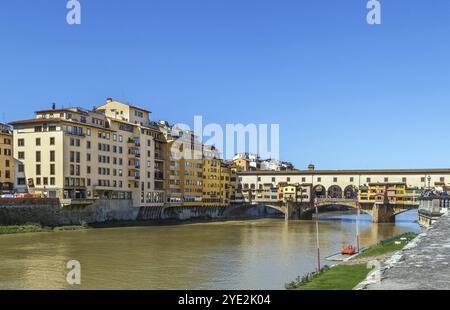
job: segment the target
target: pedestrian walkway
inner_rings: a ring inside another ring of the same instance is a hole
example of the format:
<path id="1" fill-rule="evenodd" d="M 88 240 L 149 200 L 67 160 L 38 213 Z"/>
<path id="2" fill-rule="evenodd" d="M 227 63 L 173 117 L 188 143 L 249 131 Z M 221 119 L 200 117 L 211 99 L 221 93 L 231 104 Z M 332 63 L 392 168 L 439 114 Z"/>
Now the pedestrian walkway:
<path id="1" fill-rule="evenodd" d="M 450 215 L 448 214 L 442 217 L 431 227 L 405 247 L 401 252 L 385 262 L 382 267 L 381 282 L 370 284 L 365 287 L 365 289 L 374 290 L 420 290 L 450 289 Z"/>

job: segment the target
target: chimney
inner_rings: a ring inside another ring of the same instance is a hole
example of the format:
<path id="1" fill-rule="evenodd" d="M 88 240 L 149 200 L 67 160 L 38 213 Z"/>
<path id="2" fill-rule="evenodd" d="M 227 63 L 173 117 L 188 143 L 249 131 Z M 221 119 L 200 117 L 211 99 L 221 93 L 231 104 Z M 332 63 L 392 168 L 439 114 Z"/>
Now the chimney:
<path id="1" fill-rule="evenodd" d="M 113 99 L 111 98 L 107 98 L 106 102 L 109 103 L 113 101 Z"/>
<path id="2" fill-rule="evenodd" d="M 310 171 L 314 171 L 315 170 L 315 166 L 313 164 L 309 164 L 311 165 L 308 165 L 308 170 Z"/>

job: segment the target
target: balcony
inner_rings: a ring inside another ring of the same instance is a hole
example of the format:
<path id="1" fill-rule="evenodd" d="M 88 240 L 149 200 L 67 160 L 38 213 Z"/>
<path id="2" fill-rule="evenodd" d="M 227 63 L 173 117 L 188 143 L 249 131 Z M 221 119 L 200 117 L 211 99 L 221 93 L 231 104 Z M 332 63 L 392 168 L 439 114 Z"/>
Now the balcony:
<path id="1" fill-rule="evenodd" d="M 131 158 L 140 158 L 141 156 L 140 152 L 136 151 L 131 151 L 128 153 L 128 157 Z"/>
<path id="2" fill-rule="evenodd" d="M 139 139 L 137 138 L 133 139 L 129 138 L 131 139 L 128 139 L 128 145 L 132 147 L 140 147 L 140 144 L 141 146 Z"/>
<path id="3" fill-rule="evenodd" d="M 164 156 L 163 156 L 160 154 L 156 153 L 155 156 L 155 160 L 160 161 L 164 161 Z"/>

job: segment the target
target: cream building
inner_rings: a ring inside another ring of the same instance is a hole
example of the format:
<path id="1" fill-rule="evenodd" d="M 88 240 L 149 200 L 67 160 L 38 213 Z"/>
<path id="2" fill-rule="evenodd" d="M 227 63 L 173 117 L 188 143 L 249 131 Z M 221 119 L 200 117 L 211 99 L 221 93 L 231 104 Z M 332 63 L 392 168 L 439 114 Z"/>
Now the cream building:
<path id="1" fill-rule="evenodd" d="M 109 99 L 106 103 L 90 111 L 77 108 L 56 109 L 37 111 L 34 119 L 13 122 L 14 130 L 14 157 L 16 161 L 15 178 L 17 192 L 28 192 L 45 196 L 61 198 L 65 205 L 84 203 L 97 199 L 123 199 L 132 200 L 135 207 L 152 206 L 164 206 L 164 162 L 162 152 L 165 142 L 164 137 L 156 125 L 150 122 L 150 111 Z"/>
<path id="2" fill-rule="evenodd" d="M 12 193 L 14 189 L 13 190 L 14 178 L 14 169 L 13 150 L 12 133 L 10 127 L 4 124 L 0 124 L 0 194 L 7 193 Z"/>
<path id="3" fill-rule="evenodd" d="M 172 207 L 179 206 L 203 206 L 203 147 L 198 138 L 192 131 L 183 130 L 174 126 L 170 125 L 166 122 L 160 122 L 158 125 L 161 131 L 164 135 L 167 141 L 167 152 L 168 166 L 167 173 L 168 177 L 167 198 L 167 205 Z"/>
<path id="4" fill-rule="evenodd" d="M 436 187 L 450 183 L 450 169 L 421 169 L 399 170 L 314 170 L 311 166 L 310 170 L 285 172 L 263 171 L 239 172 L 239 187 L 243 189 L 244 196 L 246 201 L 255 201 L 258 197 L 260 191 L 268 193 L 269 190 L 274 191 L 280 183 L 297 184 L 311 184 L 312 188 L 312 196 L 317 197 L 344 198 L 354 198 L 356 189 L 376 183 L 405 183 L 408 187 L 422 189 L 420 188 Z"/>

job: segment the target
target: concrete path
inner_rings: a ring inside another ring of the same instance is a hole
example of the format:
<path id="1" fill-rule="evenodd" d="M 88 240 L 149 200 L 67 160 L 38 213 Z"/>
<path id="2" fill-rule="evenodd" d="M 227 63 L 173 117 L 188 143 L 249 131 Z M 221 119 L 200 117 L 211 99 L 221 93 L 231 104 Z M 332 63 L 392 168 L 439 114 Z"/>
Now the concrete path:
<path id="1" fill-rule="evenodd" d="M 359 289 L 380 290 L 435 290 L 450 289 L 450 213 L 440 218 L 434 225 L 408 244 L 405 248 L 394 255 L 383 264 L 381 268 L 381 281 L 369 281 L 364 284 L 359 286 Z"/>

